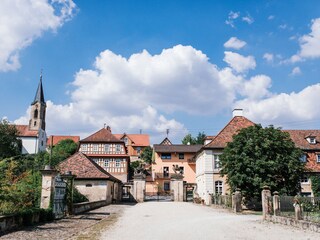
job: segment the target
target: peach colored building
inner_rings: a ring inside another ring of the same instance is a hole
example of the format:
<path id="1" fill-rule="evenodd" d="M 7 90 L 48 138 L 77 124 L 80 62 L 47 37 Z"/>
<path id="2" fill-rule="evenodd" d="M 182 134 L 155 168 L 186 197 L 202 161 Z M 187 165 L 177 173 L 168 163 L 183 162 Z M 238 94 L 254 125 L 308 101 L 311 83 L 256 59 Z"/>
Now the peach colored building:
<path id="1" fill-rule="evenodd" d="M 124 141 L 125 144 L 127 149 L 127 153 L 130 157 L 130 162 L 140 160 L 140 156 L 144 149 L 150 145 L 149 135 L 147 134 L 129 134 L 123 133 L 125 134 L 114 134 L 114 136 L 118 138 L 123 141 Z"/>
<path id="2" fill-rule="evenodd" d="M 128 182 L 128 169 L 130 161 L 126 149 L 125 143 L 121 140 L 114 136 L 111 132 L 111 128 L 108 126 L 101 129 L 95 133 L 84 139 L 80 140 L 79 152 L 83 153 L 99 165 L 106 171 L 116 178 L 121 180 L 123 182 Z"/>
<path id="3" fill-rule="evenodd" d="M 170 186 L 171 176 L 174 172 L 173 165 L 178 165 L 183 176 L 183 182 L 191 184 L 195 184 L 196 181 L 195 176 L 196 168 L 195 162 L 193 158 L 197 151 L 201 149 L 202 145 L 193 145 L 171 144 L 170 139 L 166 139 L 160 144 L 156 144 L 153 146 L 154 150 L 154 157 L 152 165 L 152 178 L 153 182 L 147 182 L 147 187 L 146 192 L 157 192 L 158 190 L 161 192 L 166 192 L 170 191 Z"/>

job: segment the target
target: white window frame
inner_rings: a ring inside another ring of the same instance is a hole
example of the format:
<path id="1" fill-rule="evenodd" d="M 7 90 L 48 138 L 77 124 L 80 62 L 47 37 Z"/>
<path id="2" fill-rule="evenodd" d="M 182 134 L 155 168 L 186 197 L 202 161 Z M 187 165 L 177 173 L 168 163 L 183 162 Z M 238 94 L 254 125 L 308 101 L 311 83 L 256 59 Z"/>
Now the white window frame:
<path id="1" fill-rule="evenodd" d="M 214 161 L 214 169 L 220 169 L 221 168 L 220 163 L 220 161 L 219 156 L 222 154 L 215 154 L 213 155 Z"/>
<path id="2" fill-rule="evenodd" d="M 104 167 L 109 167 L 110 159 L 104 159 L 103 163 L 104 161 Z"/>
<path id="3" fill-rule="evenodd" d="M 110 152 L 110 144 L 105 144 L 104 147 L 105 152 L 108 153 Z"/>
<path id="4" fill-rule="evenodd" d="M 316 154 L 316 162 L 319 163 L 320 163 L 320 154 Z"/>
<path id="5" fill-rule="evenodd" d="M 81 151 L 85 151 L 84 152 L 88 151 L 88 144 L 81 144 Z"/>
<path id="6" fill-rule="evenodd" d="M 303 178 L 302 176 L 300 180 L 301 184 L 309 184 L 309 178 L 306 176 L 303 176 Z"/>
<path id="7" fill-rule="evenodd" d="M 223 191 L 223 181 L 219 180 L 217 181 L 215 181 L 215 194 L 218 195 L 222 195 Z"/>
<path id="8" fill-rule="evenodd" d="M 115 167 L 121 167 L 121 159 L 116 159 L 115 162 Z"/>
<path id="9" fill-rule="evenodd" d="M 116 152 L 117 154 L 121 153 L 121 145 L 120 144 L 116 144 Z"/>
<path id="10" fill-rule="evenodd" d="M 93 144 L 92 147 L 92 151 L 94 152 L 98 152 L 99 148 L 98 144 Z"/>

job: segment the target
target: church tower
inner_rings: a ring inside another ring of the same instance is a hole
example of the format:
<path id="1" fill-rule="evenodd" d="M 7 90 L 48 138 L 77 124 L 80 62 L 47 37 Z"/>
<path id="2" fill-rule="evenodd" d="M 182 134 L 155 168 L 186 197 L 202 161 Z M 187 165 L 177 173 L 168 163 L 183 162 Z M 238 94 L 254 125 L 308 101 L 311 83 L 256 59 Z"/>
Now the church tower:
<path id="1" fill-rule="evenodd" d="M 44 132 L 46 124 L 45 122 L 46 108 L 46 103 L 45 103 L 43 90 L 42 83 L 42 72 L 40 76 L 40 81 L 37 90 L 34 100 L 31 104 L 31 109 L 29 125 L 29 130 L 38 130 L 42 129 Z"/>

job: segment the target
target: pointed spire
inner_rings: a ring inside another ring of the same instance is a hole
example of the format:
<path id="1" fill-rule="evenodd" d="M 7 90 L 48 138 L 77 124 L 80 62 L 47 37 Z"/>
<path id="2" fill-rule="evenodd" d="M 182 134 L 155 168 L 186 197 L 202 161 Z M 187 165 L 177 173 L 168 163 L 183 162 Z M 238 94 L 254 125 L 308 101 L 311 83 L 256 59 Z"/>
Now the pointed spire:
<path id="1" fill-rule="evenodd" d="M 45 104 L 43 89 L 42 84 L 42 68 L 41 71 L 40 79 L 36 94 L 33 102 L 32 105 L 36 103 L 36 102 L 40 102 L 41 104 Z"/>

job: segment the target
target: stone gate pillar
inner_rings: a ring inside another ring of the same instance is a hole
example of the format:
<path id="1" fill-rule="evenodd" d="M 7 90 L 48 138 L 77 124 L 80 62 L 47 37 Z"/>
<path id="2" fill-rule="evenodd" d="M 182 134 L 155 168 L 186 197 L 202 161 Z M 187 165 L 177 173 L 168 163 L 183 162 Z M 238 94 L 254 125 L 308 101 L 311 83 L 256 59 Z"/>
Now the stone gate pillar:
<path id="1" fill-rule="evenodd" d="M 41 170 L 42 176 L 42 180 L 41 199 L 40 208 L 47 209 L 50 207 L 50 202 L 52 197 L 54 193 L 54 181 L 55 177 L 58 173 L 59 172 L 53 169 L 48 165 L 46 165 L 44 169 L 45 170 Z"/>
<path id="2" fill-rule="evenodd" d="M 243 211 L 242 210 L 242 197 L 241 190 L 238 188 L 237 188 L 232 198 L 232 199 L 234 202 L 232 204 L 233 208 L 235 213 Z"/>
<path id="3" fill-rule="evenodd" d="M 274 216 L 279 216 L 280 214 L 280 199 L 279 194 L 276 190 L 273 194 L 273 204 Z"/>
<path id="4" fill-rule="evenodd" d="M 170 184 L 172 192 L 173 192 L 173 200 L 179 202 L 183 202 L 184 196 L 183 178 L 184 177 L 180 174 L 173 174 L 171 178 L 171 184 Z"/>
<path id="5" fill-rule="evenodd" d="M 135 174 L 133 178 L 134 185 L 133 186 L 133 196 L 136 202 L 144 202 L 145 196 L 146 183 L 145 176 L 142 174 Z"/>
<path id="6" fill-rule="evenodd" d="M 263 216 L 263 220 L 266 220 L 266 217 L 269 213 L 270 215 L 270 207 L 271 209 L 269 198 L 271 198 L 271 192 L 269 187 L 268 186 L 264 186 L 262 192 L 262 204 Z"/>

